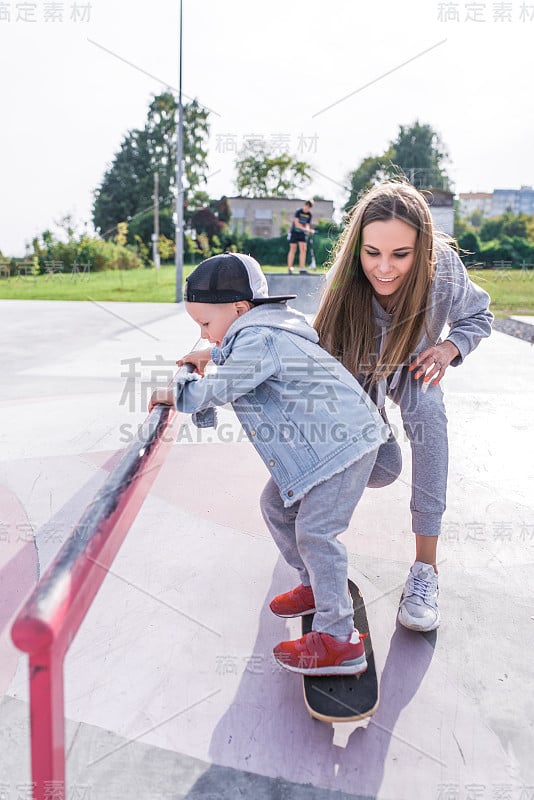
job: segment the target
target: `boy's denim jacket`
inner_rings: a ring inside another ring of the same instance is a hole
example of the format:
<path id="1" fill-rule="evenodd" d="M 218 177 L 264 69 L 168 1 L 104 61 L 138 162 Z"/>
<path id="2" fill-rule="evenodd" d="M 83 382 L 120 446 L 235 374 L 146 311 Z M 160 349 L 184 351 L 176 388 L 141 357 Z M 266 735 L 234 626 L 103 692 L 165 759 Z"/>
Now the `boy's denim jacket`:
<path id="1" fill-rule="evenodd" d="M 388 430 L 372 402 L 355 378 L 334 358 L 317 344 L 318 336 L 302 314 L 283 303 L 272 303 L 254 307 L 233 322 L 219 348 L 214 347 L 211 354 L 216 370 L 202 378 L 194 373 L 180 379 L 176 387 L 175 404 L 177 410 L 195 414 L 198 425 L 214 424 L 214 407 L 230 402 L 249 439 L 261 456 L 278 488 L 285 506 L 290 506 L 301 498 L 314 486 L 330 478 L 378 447 L 388 437 Z"/>

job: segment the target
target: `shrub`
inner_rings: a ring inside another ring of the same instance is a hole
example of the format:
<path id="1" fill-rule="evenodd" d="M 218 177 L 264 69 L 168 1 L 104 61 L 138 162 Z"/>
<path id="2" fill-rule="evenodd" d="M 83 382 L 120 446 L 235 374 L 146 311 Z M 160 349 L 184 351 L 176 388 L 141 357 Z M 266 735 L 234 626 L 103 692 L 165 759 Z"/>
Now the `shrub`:
<path id="1" fill-rule="evenodd" d="M 135 240 L 135 235 L 140 236 L 144 243 L 150 248 L 152 244 L 152 235 L 154 231 L 154 214 L 152 209 L 141 214 L 134 216 L 128 223 L 128 243 L 133 244 Z M 160 234 L 173 241 L 175 236 L 175 229 L 172 209 L 161 208 L 159 212 L 159 230 Z"/>
<path id="2" fill-rule="evenodd" d="M 289 244 L 286 236 L 267 239 L 250 237 L 243 240 L 241 252 L 249 253 L 262 264 L 277 266 L 285 266 L 287 262 L 287 257 Z M 332 251 L 337 239 L 333 237 L 319 236 L 316 232 L 313 238 L 313 248 L 317 266 L 322 266 L 330 260 Z M 308 246 L 306 261 L 309 266 L 311 258 L 311 247 Z M 298 261 L 298 249 L 296 258 Z"/>
<path id="3" fill-rule="evenodd" d="M 283 265 L 287 263 L 288 242 L 286 237 L 279 237 L 267 239 L 255 237 L 244 240 L 244 249 L 242 252 L 248 253 L 255 258 L 260 264 L 277 265 Z"/>
<path id="4" fill-rule="evenodd" d="M 45 273 L 47 269 L 47 262 L 55 262 L 62 265 L 62 272 L 72 272 L 75 263 L 79 266 L 89 264 L 89 271 L 95 271 L 143 268 L 143 263 L 139 255 L 130 247 L 117 244 L 113 242 L 82 235 L 78 241 L 73 239 L 67 243 L 55 240 L 52 235 L 44 237 L 42 241 L 34 240 L 34 253 L 38 260 L 40 272 Z"/>
<path id="5" fill-rule="evenodd" d="M 480 261 L 493 262 L 505 261 L 512 262 L 512 267 L 516 268 L 520 268 L 523 261 L 528 263 L 534 261 L 534 246 L 528 240 L 517 237 L 510 237 L 504 236 L 500 239 L 494 239 L 481 245 L 480 254 Z"/>
<path id="6" fill-rule="evenodd" d="M 461 252 L 464 251 L 467 257 L 476 259 L 479 257 L 481 244 L 476 232 L 469 230 L 457 237 L 457 241 Z"/>
<path id="7" fill-rule="evenodd" d="M 333 252 L 337 240 L 334 238 L 317 237 L 315 234 L 314 239 L 314 249 L 317 266 L 323 266 L 330 265 L 332 260 Z"/>

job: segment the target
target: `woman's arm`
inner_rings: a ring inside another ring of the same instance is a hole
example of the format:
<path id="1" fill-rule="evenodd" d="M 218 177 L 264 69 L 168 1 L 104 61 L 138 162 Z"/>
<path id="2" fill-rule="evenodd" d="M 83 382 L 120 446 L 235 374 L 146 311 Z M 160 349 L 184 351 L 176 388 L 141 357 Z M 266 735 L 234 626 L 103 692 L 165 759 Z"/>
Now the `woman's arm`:
<path id="1" fill-rule="evenodd" d="M 450 249 L 450 257 L 451 276 L 453 283 L 453 298 L 448 321 L 450 329 L 445 341 L 449 341 L 456 346 L 459 354 L 451 363 L 453 367 L 461 364 L 465 357 L 477 347 L 481 339 L 488 337 L 491 333 L 491 328 L 494 317 L 489 309 L 490 297 L 485 291 L 470 280 L 467 270 L 455 251 Z"/>

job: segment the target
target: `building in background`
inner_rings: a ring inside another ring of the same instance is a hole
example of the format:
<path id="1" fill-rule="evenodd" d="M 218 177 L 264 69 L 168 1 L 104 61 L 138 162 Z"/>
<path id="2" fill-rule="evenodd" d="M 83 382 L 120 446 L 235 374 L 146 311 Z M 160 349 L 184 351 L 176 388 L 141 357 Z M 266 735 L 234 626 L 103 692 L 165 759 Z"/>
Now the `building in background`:
<path id="1" fill-rule="evenodd" d="M 491 217 L 493 192 L 471 192 L 469 193 L 459 193 L 459 200 L 460 205 L 459 210 L 461 217 L 468 217 L 475 211 L 480 211 L 484 217 Z"/>
<path id="2" fill-rule="evenodd" d="M 299 198 L 252 198 L 238 196 L 227 198 L 231 212 L 230 227 L 240 233 L 246 229 L 252 237 L 275 238 L 287 231 L 297 210 L 303 206 L 307 199 Z M 452 236 L 454 228 L 454 197 L 452 193 L 438 189 L 433 189 L 425 192 L 436 228 Z M 333 200 L 314 200 L 312 211 L 312 227 L 320 221 L 333 221 L 334 205 Z"/>
<path id="3" fill-rule="evenodd" d="M 495 189 L 492 193 L 476 192 L 459 194 L 460 206 L 460 214 L 468 218 L 473 211 L 478 210 L 487 218 L 498 217 L 509 211 L 515 214 L 523 213 L 534 216 L 534 189 L 530 186 L 521 186 L 521 189 Z"/>
<path id="4" fill-rule="evenodd" d="M 278 237 L 288 230 L 296 211 L 303 206 L 307 199 L 291 198 L 252 198 L 238 196 L 227 198 L 231 212 L 230 227 L 240 232 L 247 229 L 252 237 L 269 238 Z M 334 203 L 330 200 L 314 200 L 312 211 L 312 227 L 316 225 L 318 221 L 333 221 Z"/>
<path id="5" fill-rule="evenodd" d="M 439 189 L 431 189 L 422 191 L 429 203 L 431 215 L 435 226 L 438 230 L 452 236 L 454 233 L 454 196 L 452 192 Z"/>
<path id="6" fill-rule="evenodd" d="M 494 217 L 500 216 L 506 212 L 510 211 L 515 214 L 524 213 L 530 215 L 534 214 L 534 189 L 529 186 L 521 186 L 520 190 L 499 190 L 501 189 L 494 190 L 493 195 L 491 216 Z"/>

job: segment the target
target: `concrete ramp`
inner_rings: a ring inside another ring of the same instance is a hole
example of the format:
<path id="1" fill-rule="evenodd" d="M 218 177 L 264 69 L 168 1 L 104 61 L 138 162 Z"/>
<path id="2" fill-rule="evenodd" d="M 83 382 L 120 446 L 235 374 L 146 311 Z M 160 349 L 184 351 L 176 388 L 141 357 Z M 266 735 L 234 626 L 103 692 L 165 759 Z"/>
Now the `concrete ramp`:
<path id="1" fill-rule="evenodd" d="M 295 294 L 296 298 L 289 302 L 291 306 L 306 314 L 314 314 L 317 308 L 319 299 L 325 282 L 324 273 L 307 270 L 300 270 L 295 266 L 296 273 L 292 274 L 274 273 L 265 272 L 270 295 L 283 295 Z"/>
<path id="2" fill-rule="evenodd" d="M 391 800 L 527 800 L 534 797 L 532 662 L 533 644 L 532 565 L 534 561 L 533 432 L 534 348 L 497 332 L 460 369 L 448 371 L 445 389 L 451 437 L 451 465 L 447 513 L 439 552 L 442 626 L 436 634 L 420 635 L 396 626 L 396 608 L 413 552 L 409 513 L 410 455 L 400 434 L 405 464 L 400 479 L 389 488 L 367 491 L 343 539 L 350 553 L 351 576 L 364 591 L 375 648 L 381 700 L 376 716 L 362 724 L 330 725 L 311 720 L 304 707 L 300 678 L 277 667 L 271 649 L 280 639 L 299 634 L 299 621 L 275 618 L 267 606 L 273 595 L 294 585 L 295 577 L 278 555 L 258 511 L 258 496 L 268 476 L 258 456 L 243 436 L 231 409 L 223 409 L 217 431 L 199 431 L 182 415 L 173 423 L 176 442 L 68 654 L 65 667 L 68 756 L 68 797 L 118 800 L 135 795 L 153 798 L 349 798 Z M 18 605 L 66 537 L 146 413 L 147 382 L 154 362 L 171 364 L 195 342 L 197 331 L 180 306 L 152 304 L 0 303 L 8 389 L 2 401 L 0 478 L 2 497 L 0 562 L 2 590 L 0 741 L 0 787 L 9 798 L 29 784 L 27 660 L 10 644 L 9 627 Z M 62 351 L 53 333 L 58 315 L 82 333 Z M 21 354 L 19 341 L 37 326 L 42 332 L 37 353 Z M 129 359 L 135 359 L 136 378 L 129 377 Z M 402 428 L 395 408 L 391 419 Z"/>

